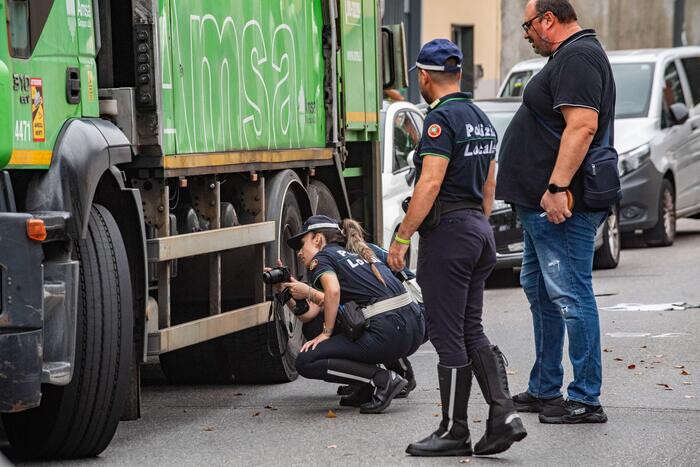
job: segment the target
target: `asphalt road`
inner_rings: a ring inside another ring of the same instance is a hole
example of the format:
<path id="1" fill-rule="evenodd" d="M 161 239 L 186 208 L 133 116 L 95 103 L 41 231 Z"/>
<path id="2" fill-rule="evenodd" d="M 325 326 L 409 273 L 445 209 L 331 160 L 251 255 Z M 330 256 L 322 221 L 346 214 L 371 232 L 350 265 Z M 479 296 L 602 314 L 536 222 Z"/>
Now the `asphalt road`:
<path id="1" fill-rule="evenodd" d="M 143 418 L 138 421 L 121 423 L 112 444 L 99 458 L 61 464 L 132 465 L 455 465 L 461 463 L 484 465 L 700 465 L 700 339 L 700 308 L 672 311 L 625 311 L 601 310 L 604 380 L 602 400 L 609 417 L 608 424 L 573 426 L 541 425 L 534 414 L 522 414 L 529 436 L 498 457 L 421 459 L 407 457 L 403 452 L 407 444 L 426 435 L 437 427 L 439 410 L 435 366 L 438 358 L 429 343 L 411 358 L 417 373 L 418 387 L 406 400 L 396 400 L 383 415 L 362 415 L 352 409 L 338 408 L 334 385 L 301 379 L 286 385 L 262 386 L 176 387 L 152 383 L 143 389 Z M 700 304 L 700 221 L 682 220 L 675 245 L 670 248 L 624 250 L 619 268 L 595 273 L 594 285 L 601 308 L 624 303 L 658 304 L 676 302 Z M 533 356 L 531 320 L 524 295 L 517 286 L 503 286 L 487 290 L 485 323 L 488 336 L 508 355 L 511 392 L 524 390 Z M 469 418 L 474 442 L 482 435 L 488 410 L 476 385 L 472 391 Z M 336 418 L 325 418 L 329 408 L 335 410 Z M 570 380 L 570 367 L 566 364 L 566 380 Z"/>

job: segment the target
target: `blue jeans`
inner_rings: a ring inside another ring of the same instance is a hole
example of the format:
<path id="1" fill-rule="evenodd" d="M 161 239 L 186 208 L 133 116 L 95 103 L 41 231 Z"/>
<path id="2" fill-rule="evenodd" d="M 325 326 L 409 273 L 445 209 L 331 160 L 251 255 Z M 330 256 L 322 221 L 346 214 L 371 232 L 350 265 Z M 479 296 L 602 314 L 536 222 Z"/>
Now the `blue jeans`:
<path id="1" fill-rule="evenodd" d="M 553 224 L 539 211 L 517 206 L 516 210 L 524 229 L 524 254 L 520 280 L 531 307 L 533 322 L 536 357 L 529 379 L 528 392 L 537 398 L 550 398 L 560 396 L 563 382 L 563 369 L 562 365 L 564 334 L 566 329 L 569 342 L 569 355 L 575 377 L 568 387 L 568 399 L 592 405 L 600 405 L 599 400 L 602 376 L 599 317 L 592 285 L 592 268 L 596 230 L 606 217 L 606 212 L 574 212 L 571 218 L 560 224 Z"/>

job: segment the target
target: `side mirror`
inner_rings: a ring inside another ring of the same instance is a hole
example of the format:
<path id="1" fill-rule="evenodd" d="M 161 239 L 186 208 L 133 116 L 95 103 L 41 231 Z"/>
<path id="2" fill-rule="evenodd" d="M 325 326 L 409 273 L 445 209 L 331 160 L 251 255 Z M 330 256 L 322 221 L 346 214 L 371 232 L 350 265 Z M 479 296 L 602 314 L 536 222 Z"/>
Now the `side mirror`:
<path id="1" fill-rule="evenodd" d="M 674 125 L 680 125 L 684 123 L 688 120 L 689 116 L 689 111 L 686 105 L 682 103 L 675 103 L 670 106 L 670 111 Z"/>
<path id="2" fill-rule="evenodd" d="M 10 85 L 10 74 L 8 68 L 4 62 L 0 59 L 0 109 L 4 109 L 0 114 L 0 168 L 5 167 L 8 163 L 11 157 L 13 141 L 12 114 L 12 93 Z"/>
<path id="3" fill-rule="evenodd" d="M 406 181 L 409 186 L 412 186 L 415 180 L 416 174 L 416 170 L 414 162 L 413 157 L 415 153 L 415 149 L 409 152 L 407 158 L 407 162 L 409 169 L 406 174 Z"/>
<path id="4" fill-rule="evenodd" d="M 407 49 L 403 22 L 395 25 L 383 26 L 381 30 L 382 58 L 383 89 L 403 89 L 408 87 L 408 71 L 406 53 Z"/>

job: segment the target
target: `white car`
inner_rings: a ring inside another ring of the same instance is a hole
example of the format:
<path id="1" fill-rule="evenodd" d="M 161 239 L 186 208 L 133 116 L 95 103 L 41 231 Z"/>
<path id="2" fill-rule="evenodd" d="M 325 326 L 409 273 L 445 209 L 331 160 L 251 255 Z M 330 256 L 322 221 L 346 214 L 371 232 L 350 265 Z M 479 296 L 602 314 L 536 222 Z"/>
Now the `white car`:
<path id="1" fill-rule="evenodd" d="M 679 48 L 612 51 L 608 53 L 616 84 L 615 146 L 620 156 L 619 164 L 623 194 L 620 206 L 619 227 L 625 238 L 640 234 L 648 245 L 665 246 L 673 244 L 678 216 L 700 218 L 700 47 L 683 47 Z M 519 63 L 511 69 L 499 92 L 499 97 L 521 97 L 529 79 L 543 68 L 547 59 L 534 59 Z"/>
<path id="2" fill-rule="evenodd" d="M 384 220 L 383 241 L 385 248 L 389 246 L 404 216 L 403 210 L 401 206 L 404 199 L 412 194 L 415 171 L 412 160 L 413 154 L 422 133 L 424 117 L 420 110 L 414 105 L 409 102 L 385 102 L 381 114 L 382 154 L 383 216 Z M 412 238 L 407 259 L 407 265 L 413 272 L 417 269 L 418 247 L 419 234 L 415 233 Z"/>

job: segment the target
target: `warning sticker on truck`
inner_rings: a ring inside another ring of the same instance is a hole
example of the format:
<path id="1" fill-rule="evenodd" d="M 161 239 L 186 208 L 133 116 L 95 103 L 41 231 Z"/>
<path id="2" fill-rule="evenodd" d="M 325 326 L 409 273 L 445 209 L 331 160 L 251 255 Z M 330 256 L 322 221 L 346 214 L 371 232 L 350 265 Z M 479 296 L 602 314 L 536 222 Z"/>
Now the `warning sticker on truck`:
<path id="1" fill-rule="evenodd" d="M 32 110 L 32 127 L 33 141 L 38 142 L 45 142 L 45 116 L 44 107 L 43 84 L 41 78 L 30 78 L 30 91 Z"/>

